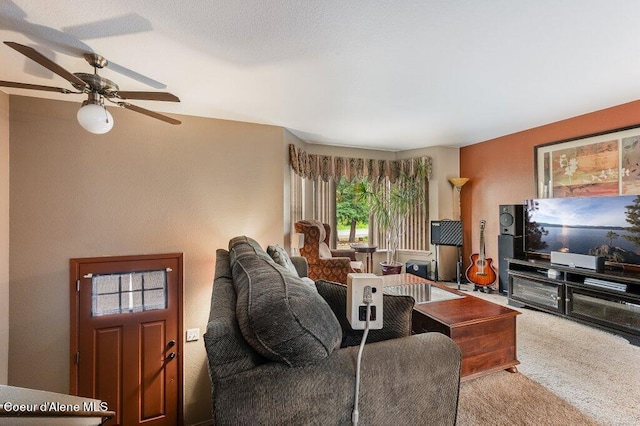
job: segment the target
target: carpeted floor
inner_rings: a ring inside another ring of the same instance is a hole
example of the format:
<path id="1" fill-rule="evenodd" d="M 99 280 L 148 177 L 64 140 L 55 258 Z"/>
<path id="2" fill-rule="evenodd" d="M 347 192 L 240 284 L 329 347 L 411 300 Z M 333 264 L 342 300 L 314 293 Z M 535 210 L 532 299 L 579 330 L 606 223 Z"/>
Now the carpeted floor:
<path id="1" fill-rule="evenodd" d="M 632 345 L 620 336 L 553 315 L 526 308 L 518 308 L 522 315 L 517 316 L 517 355 L 520 362 L 518 369 L 522 375 L 545 388 L 604 425 L 640 425 L 640 347 Z M 506 306 L 507 300 L 505 296 L 470 291 L 469 294 Z M 496 387 L 493 381 L 487 381 L 487 387 L 494 386 L 498 401 L 493 401 L 500 406 L 500 400 L 509 396 L 508 388 Z M 511 424 L 558 424 L 571 425 L 575 423 L 516 423 Z M 503 424 L 482 421 L 478 423 L 462 423 L 463 424 Z M 461 408 L 469 406 L 467 402 L 461 399 Z M 463 385 L 461 397 L 465 395 L 467 386 Z M 509 377 L 506 372 L 502 377 Z M 472 387 L 483 384 L 479 382 Z"/>
<path id="2" fill-rule="evenodd" d="M 540 385 L 520 373 L 510 373 L 502 371 L 462 383 L 460 391 L 457 426 L 510 426 L 515 425 L 550 426 L 567 426 L 571 425 L 590 426 L 596 426 L 600 424 L 561 398 L 550 392 Z"/>

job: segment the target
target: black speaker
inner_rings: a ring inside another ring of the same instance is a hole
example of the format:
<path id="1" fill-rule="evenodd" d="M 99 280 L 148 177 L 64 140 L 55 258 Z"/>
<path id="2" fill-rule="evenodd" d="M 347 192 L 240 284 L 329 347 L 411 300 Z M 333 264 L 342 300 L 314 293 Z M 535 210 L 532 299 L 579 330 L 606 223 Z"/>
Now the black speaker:
<path id="1" fill-rule="evenodd" d="M 410 259 L 406 263 L 406 267 L 405 269 L 407 273 L 415 275 L 424 278 L 429 278 L 429 264 L 427 261 Z"/>
<path id="2" fill-rule="evenodd" d="M 524 222 L 524 205 L 521 204 L 517 205 L 500 205 L 500 214 L 499 218 L 500 226 L 500 234 L 504 235 L 523 236 Z"/>
<path id="3" fill-rule="evenodd" d="M 462 246 L 462 221 L 443 220 L 441 221 L 431 221 L 431 244 L 435 245 L 439 245 Z"/>
<path id="4" fill-rule="evenodd" d="M 505 295 L 508 291 L 508 265 L 507 258 L 524 258 L 524 243 L 523 236 L 505 235 L 498 235 L 498 258 L 499 280 L 499 292 Z"/>

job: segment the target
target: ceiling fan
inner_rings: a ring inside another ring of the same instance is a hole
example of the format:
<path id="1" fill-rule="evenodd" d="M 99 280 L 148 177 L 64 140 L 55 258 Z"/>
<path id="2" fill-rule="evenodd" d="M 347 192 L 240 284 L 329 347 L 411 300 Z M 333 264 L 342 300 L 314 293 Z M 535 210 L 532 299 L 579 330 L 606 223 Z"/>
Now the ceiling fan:
<path id="1" fill-rule="evenodd" d="M 88 99 L 84 101 L 77 114 L 78 123 L 89 132 L 97 134 L 107 133 L 113 126 L 113 118 L 104 105 L 104 99 L 116 105 L 174 125 L 182 124 L 180 121 L 162 114 L 133 105 L 125 101 L 130 99 L 159 101 L 180 102 L 179 98 L 172 94 L 165 92 L 121 91 L 116 83 L 99 75 L 97 70 L 108 66 L 108 61 L 103 57 L 94 53 L 85 53 L 84 58 L 94 69 L 94 73 L 71 73 L 32 48 L 18 43 L 5 41 L 6 45 L 10 47 L 68 81 L 77 91 L 56 87 L 5 81 L 0 81 L 0 86 L 23 89 L 38 90 L 68 94 L 87 94 Z"/>

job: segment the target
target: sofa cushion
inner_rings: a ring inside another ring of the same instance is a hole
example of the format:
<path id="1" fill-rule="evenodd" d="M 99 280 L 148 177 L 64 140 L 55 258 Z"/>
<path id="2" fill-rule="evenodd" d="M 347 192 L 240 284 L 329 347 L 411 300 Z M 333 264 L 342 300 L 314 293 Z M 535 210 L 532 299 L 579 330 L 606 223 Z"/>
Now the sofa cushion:
<path id="1" fill-rule="evenodd" d="M 305 365 L 319 361 L 331 354 L 340 344 L 342 336 L 340 324 L 324 299 L 314 290 L 271 260 L 267 260 L 258 255 L 248 255 L 237 256 L 232 268 L 233 280 L 237 295 L 236 315 L 242 334 L 251 347 L 266 358 L 293 366 Z M 239 251 L 244 250 L 240 245 L 235 246 Z"/>
<path id="2" fill-rule="evenodd" d="M 252 348 L 248 344 L 243 337 L 236 318 L 236 309 L 237 299 L 232 277 L 229 261 L 229 253 L 225 250 L 219 249 L 216 253 L 215 275 L 211 301 L 210 315 L 206 332 L 203 337 L 204 342 L 208 357 L 210 375 L 214 378 L 224 378 L 253 368 L 265 362 L 265 358 L 261 356 Z"/>
<path id="3" fill-rule="evenodd" d="M 411 324 L 413 307 L 415 302 L 412 296 L 391 295 L 383 294 L 383 301 L 384 317 L 383 324 L 383 328 L 378 330 L 370 330 L 367 339 L 368 343 L 403 337 L 411 336 Z M 346 315 L 346 298 L 347 286 L 343 284 L 322 280 L 317 280 L 316 285 L 318 293 L 326 300 L 340 323 L 343 333 L 343 338 L 341 343 L 341 347 L 359 345 L 364 331 L 352 329 Z"/>

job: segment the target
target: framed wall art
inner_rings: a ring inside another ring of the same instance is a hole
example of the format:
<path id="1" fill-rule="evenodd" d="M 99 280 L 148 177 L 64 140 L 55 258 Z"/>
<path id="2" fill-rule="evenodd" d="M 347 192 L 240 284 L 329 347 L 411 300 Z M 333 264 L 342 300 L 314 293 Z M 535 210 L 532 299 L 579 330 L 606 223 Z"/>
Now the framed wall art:
<path id="1" fill-rule="evenodd" d="M 540 145 L 534 148 L 535 159 L 534 163 L 537 192 L 537 198 L 550 198 L 619 195 L 640 195 L 640 126 L 633 126 L 608 132 Z"/>

